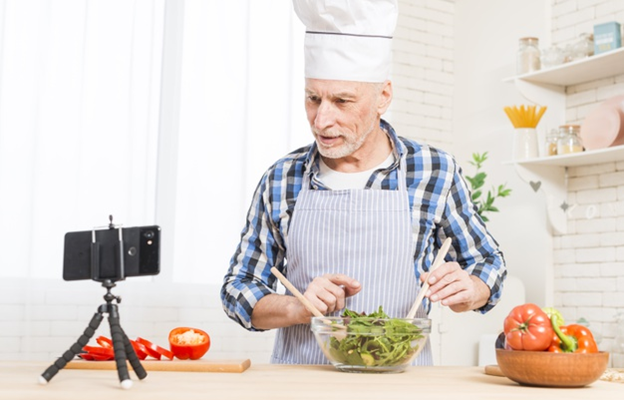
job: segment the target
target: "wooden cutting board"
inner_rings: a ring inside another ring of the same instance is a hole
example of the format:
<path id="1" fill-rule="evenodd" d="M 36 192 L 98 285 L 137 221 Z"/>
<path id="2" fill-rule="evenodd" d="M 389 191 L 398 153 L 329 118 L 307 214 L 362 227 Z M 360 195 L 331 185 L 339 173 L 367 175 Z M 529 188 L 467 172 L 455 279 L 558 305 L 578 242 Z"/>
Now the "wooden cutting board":
<path id="1" fill-rule="evenodd" d="M 505 377 L 500 368 L 498 365 L 486 365 L 484 370 L 485 374 L 495 376 Z"/>
<path id="2" fill-rule="evenodd" d="M 190 372 L 228 372 L 241 373 L 250 367 L 251 362 L 248 358 L 243 360 L 145 360 L 141 362 L 146 371 L 167 371 Z M 114 361 L 89 361 L 76 359 L 70 362 L 66 365 L 65 369 L 116 370 L 116 365 Z M 130 364 L 128 369 L 131 370 Z"/>

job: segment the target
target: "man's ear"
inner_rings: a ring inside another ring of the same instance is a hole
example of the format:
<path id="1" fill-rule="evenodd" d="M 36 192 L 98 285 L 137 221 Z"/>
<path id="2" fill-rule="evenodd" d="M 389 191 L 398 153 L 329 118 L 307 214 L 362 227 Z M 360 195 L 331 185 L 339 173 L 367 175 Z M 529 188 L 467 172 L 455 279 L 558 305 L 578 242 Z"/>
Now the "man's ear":
<path id="1" fill-rule="evenodd" d="M 389 107 L 393 97 L 393 90 L 391 80 L 387 80 L 382 84 L 382 88 L 378 98 L 378 102 L 377 109 L 379 115 L 383 115 Z"/>

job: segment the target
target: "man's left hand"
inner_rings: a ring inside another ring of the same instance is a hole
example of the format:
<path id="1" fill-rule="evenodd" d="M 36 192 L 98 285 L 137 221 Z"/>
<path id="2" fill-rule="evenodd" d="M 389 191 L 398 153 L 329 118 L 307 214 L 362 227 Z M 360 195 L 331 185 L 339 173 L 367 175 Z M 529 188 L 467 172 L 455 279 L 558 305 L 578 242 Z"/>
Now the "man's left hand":
<path id="1" fill-rule="evenodd" d="M 478 309 L 486 304 L 490 296 L 490 289 L 482 280 L 475 276 L 471 275 L 460 267 L 457 262 L 448 262 L 441 265 L 434 271 L 421 276 L 422 281 L 427 279 L 430 286 L 425 296 L 432 302 L 440 301 L 442 305 L 450 307 L 454 312 L 460 312 Z"/>

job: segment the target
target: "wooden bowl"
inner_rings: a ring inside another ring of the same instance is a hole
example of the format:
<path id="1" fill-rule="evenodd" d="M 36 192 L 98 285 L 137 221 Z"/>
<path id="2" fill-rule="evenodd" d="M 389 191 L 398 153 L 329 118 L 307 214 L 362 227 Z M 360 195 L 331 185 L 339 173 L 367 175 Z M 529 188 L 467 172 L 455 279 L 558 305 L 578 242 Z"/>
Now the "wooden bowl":
<path id="1" fill-rule="evenodd" d="M 530 386 L 555 387 L 583 387 L 599 379 L 607 367 L 610 354 L 606 352 L 592 353 L 553 353 L 545 351 L 519 351 L 496 349 L 497 362 L 503 374 L 508 378 L 520 384 Z"/>

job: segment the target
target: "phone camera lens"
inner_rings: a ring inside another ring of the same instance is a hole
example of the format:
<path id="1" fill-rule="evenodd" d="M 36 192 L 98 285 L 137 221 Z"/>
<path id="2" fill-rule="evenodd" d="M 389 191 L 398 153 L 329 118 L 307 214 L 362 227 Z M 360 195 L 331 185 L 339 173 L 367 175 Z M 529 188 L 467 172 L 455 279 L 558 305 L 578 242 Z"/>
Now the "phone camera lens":
<path id="1" fill-rule="evenodd" d="M 154 232 L 152 231 L 147 231 L 144 233 L 144 237 L 148 239 L 150 239 L 154 238 Z"/>

